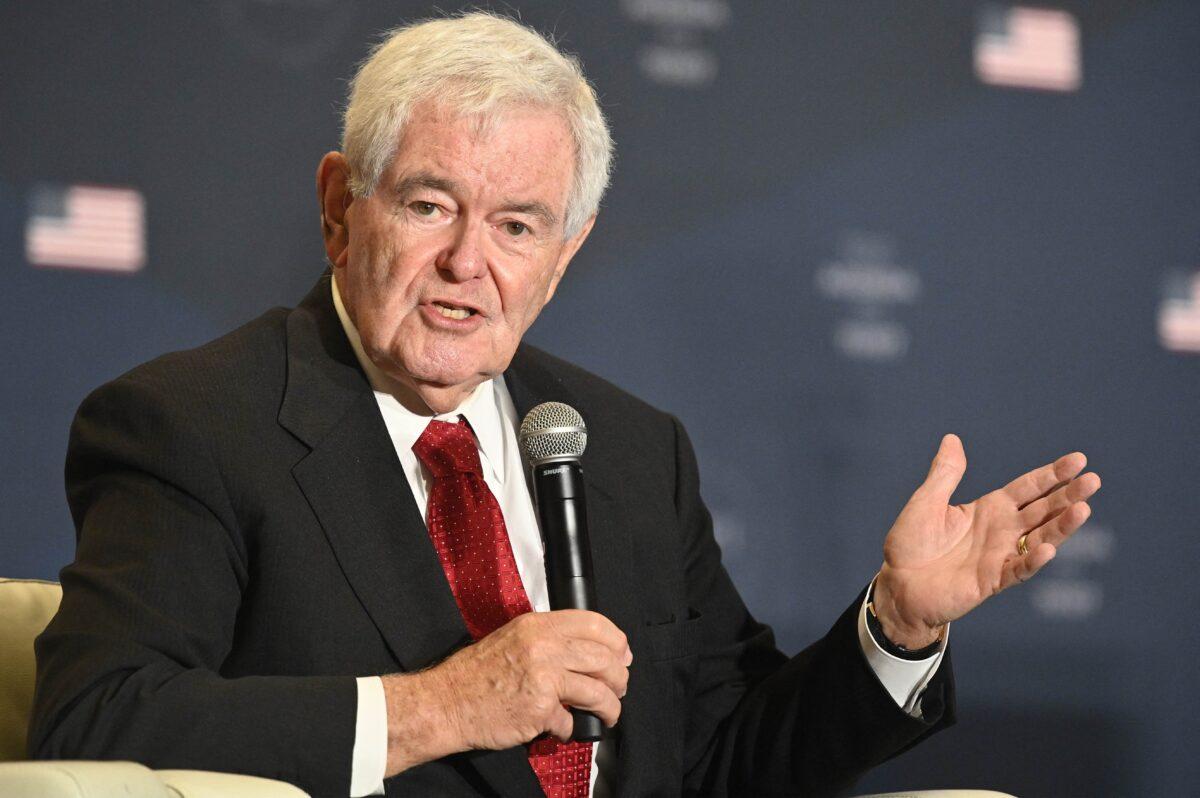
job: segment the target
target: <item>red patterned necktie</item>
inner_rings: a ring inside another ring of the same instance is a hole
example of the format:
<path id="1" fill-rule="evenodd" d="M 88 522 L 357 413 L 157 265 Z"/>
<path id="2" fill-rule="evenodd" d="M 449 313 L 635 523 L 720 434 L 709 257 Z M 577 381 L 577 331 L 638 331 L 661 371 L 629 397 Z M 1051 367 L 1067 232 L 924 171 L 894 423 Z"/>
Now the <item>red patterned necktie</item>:
<path id="1" fill-rule="evenodd" d="M 467 424 L 431 421 L 412 449 L 432 477 L 427 514 L 428 530 L 469 633 L 477 641 L 515 617 L 532 610 L 518 571 L 499 503 L 484 481 L 476 440 Z M 561 743 L 547 736 L 527 745 L 530 764 L 548 798 L 588 798 L 592 753 L 591 743 Z"/>

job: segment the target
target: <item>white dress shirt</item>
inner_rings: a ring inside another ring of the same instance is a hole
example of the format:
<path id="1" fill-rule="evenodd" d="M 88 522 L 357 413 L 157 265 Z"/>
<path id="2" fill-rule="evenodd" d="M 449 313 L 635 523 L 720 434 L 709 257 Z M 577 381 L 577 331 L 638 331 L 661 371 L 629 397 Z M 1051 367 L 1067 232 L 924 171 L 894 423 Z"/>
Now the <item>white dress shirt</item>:
<path id="1" fill-rule="evenodd" d="M 387 429 L 416 502 L 424 517 L 429 497 L 430 476 L 411 449 L 431 420 L 456 422 L 465 417 L 476 435 L 485 481 L 501 507 L 518 571 L 534 611 L 549 611 L 542 540 L 517 441 L 519 417 L 502 377 L 482 382 L 459 407 L 449 413 L 433 416 L 418 415 L 406 409 L 389 390 L 392 381 L 364 354 L 358 334 L 343 305 L 335 281 L 331 280 L 333 304 L 358 360 L 370 382 Z M 380 676 L 357 678 L 358 697 L 350 798 L 382 794 L 387 755 L 387 709 Z M 860 645 L 874 673 L 898 705 L 914 717 L 920 717 L 920 697 L 940 663 L 948 635 L 935 655 L 920 661 L 899 659 L 885 652 L 872 637 L 866 623 L 866 602 L 859 612 L 858 631 Z M 612 794 L 613 754 L 610 743 L 602 740 L 594 749 L 591 777 L 592 798 L 606 798 Z"/>

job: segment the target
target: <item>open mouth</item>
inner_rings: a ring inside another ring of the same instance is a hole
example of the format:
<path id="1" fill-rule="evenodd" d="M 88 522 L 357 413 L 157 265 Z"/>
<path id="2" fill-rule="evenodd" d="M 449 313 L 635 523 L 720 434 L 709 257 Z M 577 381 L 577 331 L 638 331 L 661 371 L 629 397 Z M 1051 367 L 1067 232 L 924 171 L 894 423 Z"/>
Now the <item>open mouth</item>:
<path id="1" fill-rule="evenodd" d="M 460 320 L 466 319 L 478 312 L 471 308 L 454 305 L 438 301 L 433 301 L 432 305 L 442 316 L 449 319 Z"/>

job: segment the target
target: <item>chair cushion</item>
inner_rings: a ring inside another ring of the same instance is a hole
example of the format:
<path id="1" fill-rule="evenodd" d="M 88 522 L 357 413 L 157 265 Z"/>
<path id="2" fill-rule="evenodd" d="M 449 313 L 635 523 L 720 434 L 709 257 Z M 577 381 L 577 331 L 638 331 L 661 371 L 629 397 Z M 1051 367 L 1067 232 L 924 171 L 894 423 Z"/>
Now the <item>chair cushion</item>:
<path id="1" fill-rule="evenodd" d="M 26 759 L 26 734 L 32 704 L 36 669 L 33 647 L 34 638 L 41 633 L 57 610 L 61 600 L 61 588 L 56 582 L 0 578 L 0 762 Z"/>
<path id="2" fill-rule="evenodd" d="M 154 772 L 178 798 L 309 798 L 308 794 L 293 785 L 274 780 L 243 775 L 206 771 L 184 770 L 160 770 Z"/>
<path id="3" fill-rule="evenodd" d="M 144 766 L 129 762 L 48 761 L 44 762 L 15 762 L 0 764 L 0 795 L 27 798 L 176 798 L 156 774 Z"/>
<path id="4" fill-rule="evenodd" d="M 926 790 L 895 792 L 859 796 L 859 798 L 1016 798 L 1010 794 L 987 790 L 963 789 L 935 789 Z"/>

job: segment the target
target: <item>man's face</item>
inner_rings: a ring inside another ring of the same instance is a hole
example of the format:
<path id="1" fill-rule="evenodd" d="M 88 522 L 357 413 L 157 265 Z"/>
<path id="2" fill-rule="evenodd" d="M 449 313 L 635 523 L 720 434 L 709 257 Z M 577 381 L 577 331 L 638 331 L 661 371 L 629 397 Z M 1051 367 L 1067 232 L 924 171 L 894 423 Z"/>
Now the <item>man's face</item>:
<path id="1" fill-rule="evenodd" d="M 563 222 L 576 157 L 568 125 L 558 114 L 545 110 L 518 108 L 505 112 L 492 125 L 481 127 L 474 118 L 457 117 L 429 103 L 416 107 L 393 160 L 370 197 L 351 199 L 344 212 L 344 246 L 330 252 L 342 298 L 370 359 L 401 386 L 412 389 L 431 410 L 449 411 L 478 384 L 506 369 L 523 335 L 552 295 L 570 259 L 591 227 L 564 241 Z"/>

